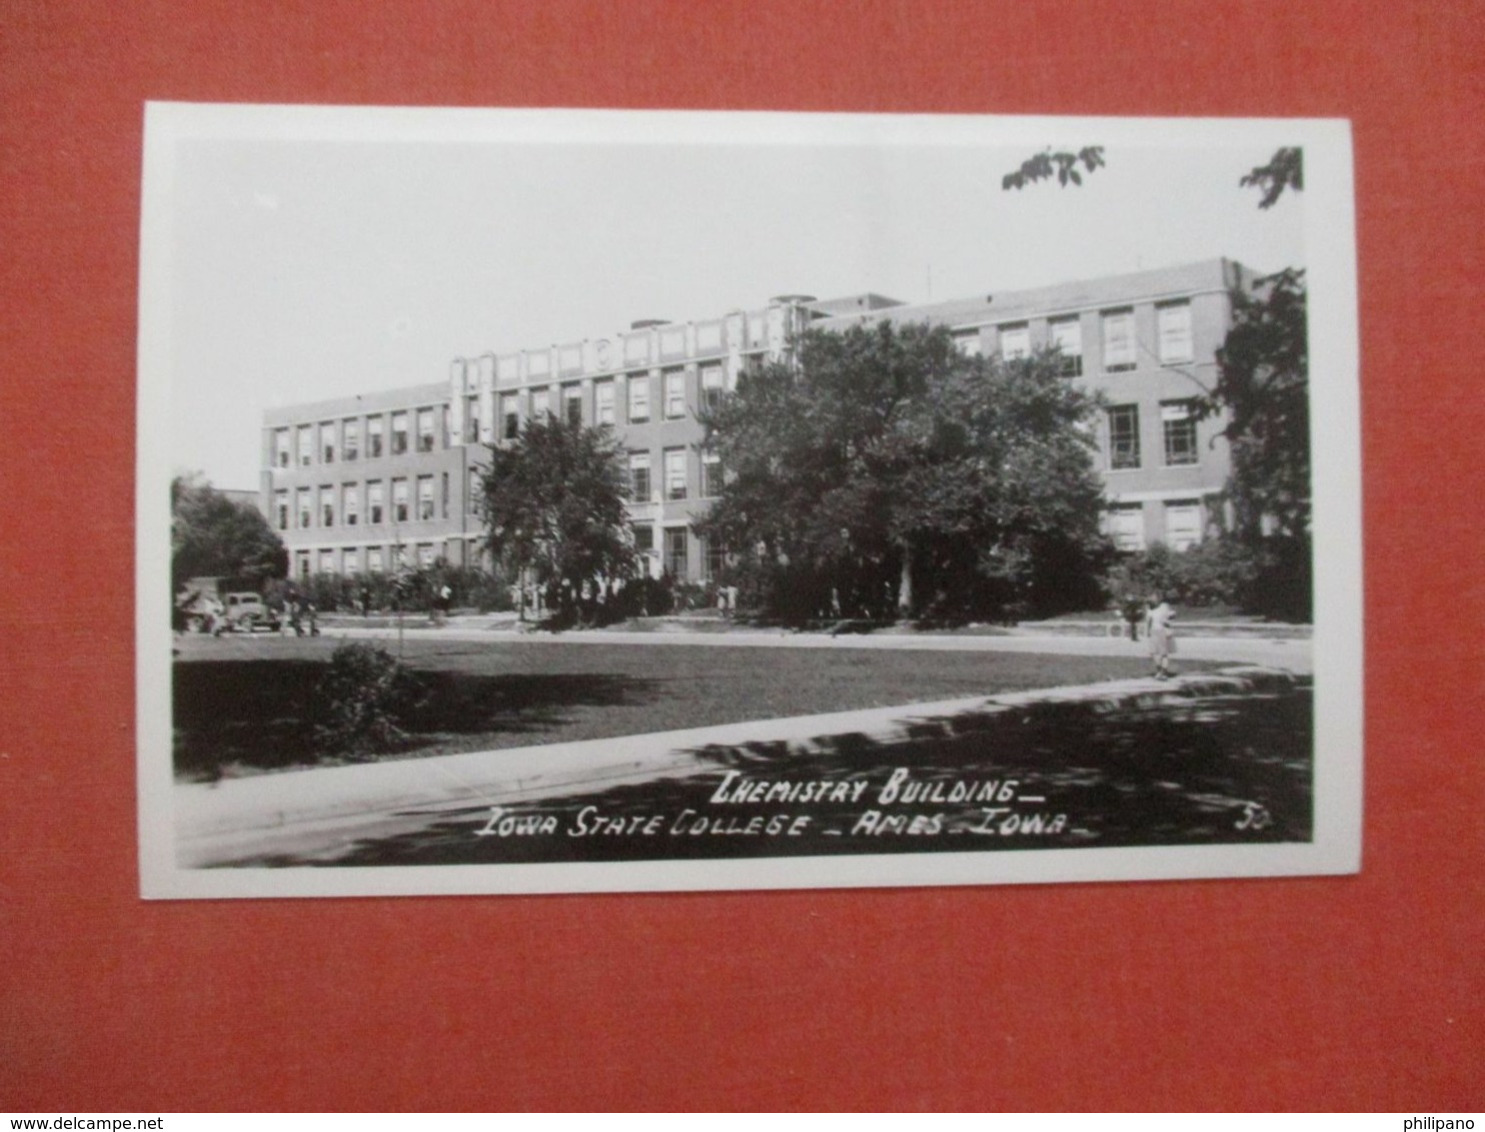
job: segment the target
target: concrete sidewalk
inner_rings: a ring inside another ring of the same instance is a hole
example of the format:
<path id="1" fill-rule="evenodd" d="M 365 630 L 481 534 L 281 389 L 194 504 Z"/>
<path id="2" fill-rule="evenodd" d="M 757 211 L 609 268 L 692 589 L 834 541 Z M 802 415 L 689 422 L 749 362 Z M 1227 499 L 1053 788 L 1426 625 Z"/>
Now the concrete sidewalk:
<path id="1" fill-rule="evenodd" d="M 1166 680 L 1140 679 L 967 698 L 550 745 L 288 772 L 174 787 L 174 816 L 178 861 L 183 868 L 333 855 L 350 844 L 425 827 L 449 812 L 589 792 L 616 786 L 693 775 L 717 768 L 764 744 L 800 760 L 835 749 L 843 737 L 887 744 L 952 735 L 971 718 L 1038 704 L 1102 703 L 1109 707 L 1142 706 L 1294 686 L 1302 681 L 1289 672 L 1259 667 L 1242 667 Z"/>

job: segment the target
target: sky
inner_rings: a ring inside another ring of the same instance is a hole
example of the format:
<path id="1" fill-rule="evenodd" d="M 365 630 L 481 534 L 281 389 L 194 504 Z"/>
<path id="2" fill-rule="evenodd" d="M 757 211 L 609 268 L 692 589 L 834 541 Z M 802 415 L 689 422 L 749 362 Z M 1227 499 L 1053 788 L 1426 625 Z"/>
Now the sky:
<path id="1" fill-rule="evenodd" d="M 1238 179 L 1285 142 L 1281 124 L 1264 129 L 1170 129 L 1110 120 L 1056 121 L 1055 129 L 985 118 L 872 120 L 863 116 L 608 115 L 572 131 L 568 118 L 527 113 L 518 129 L 464 129 L 470 112 L 453 111 L 434 128 L 384 128 L 371 111 L 353 129 L 196 131 L 173 142 L 164 231 L 168 254 L 170 462 L 174 472 L 197 471 L 222 488 L 257 488 L 262 412 L 271 407 L 446 379 L 451 359 L 611 335 L 638 318 L 704 319 L 791 292 L 826 298 L 872 290 L 908 302 L 949 299 L 1227 256 L 1263 272 L 1303 263 L 1304 196 L 1290 193 L 1268 211 Z M 1106 165 L 1070 189 L 1048 182 L 1003 192 L 1000 178 L 1045 145 L 1104 144 Z"/>

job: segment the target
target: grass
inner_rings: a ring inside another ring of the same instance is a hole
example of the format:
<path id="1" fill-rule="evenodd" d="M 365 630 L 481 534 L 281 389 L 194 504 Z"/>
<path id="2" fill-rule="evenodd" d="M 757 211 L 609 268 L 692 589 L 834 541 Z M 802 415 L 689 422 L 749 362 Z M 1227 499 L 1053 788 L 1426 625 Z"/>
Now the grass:
<path id="1" fill-rule="evenodd" d="M 405 723 L 411 739 L 383 757 L 415 757 L 590 739 L 1127 678 L 1146 675 L 1149 663 L 1141 654 L 1114 658 L 1034 654 L 959 652 L 569 643 L 558 640 L 459 642 L 413 640 L 406 643 L 404 657 L 427 691 L 423 705 Z M 174 665 L 176 775 L 183 780 L 200 780 L 334 763 L 312 745 L 311 691 L 336 643 L 332 639 L 186 638 Z M 1187 671 L 1218 666 L 1186 662 Z"/>

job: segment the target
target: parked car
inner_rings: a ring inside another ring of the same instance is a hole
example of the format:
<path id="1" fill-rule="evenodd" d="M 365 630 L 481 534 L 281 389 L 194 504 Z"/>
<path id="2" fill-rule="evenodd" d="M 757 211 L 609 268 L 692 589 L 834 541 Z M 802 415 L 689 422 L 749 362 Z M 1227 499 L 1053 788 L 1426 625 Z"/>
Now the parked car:
<path id="1" fill-rule="evenodd" d="M 264 629 L 275 632 L 281 629 L 281 620 L 278 614 L 267 606 L 260 595 L 254 592 L 233 592 L 225 594 L 223 600 L 225 607 L 223 618 L 224 628 L 236 631 L 251 632 L 256 629 Z"/>

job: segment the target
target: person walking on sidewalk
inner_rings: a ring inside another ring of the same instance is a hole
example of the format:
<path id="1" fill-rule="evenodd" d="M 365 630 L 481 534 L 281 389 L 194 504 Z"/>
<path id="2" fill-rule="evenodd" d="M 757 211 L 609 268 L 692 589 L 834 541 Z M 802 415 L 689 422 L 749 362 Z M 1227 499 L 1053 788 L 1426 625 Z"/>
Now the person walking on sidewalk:
<path id="1" fill-rule="evenodd" d="M 1150 653 L 1155 670 L 1153 674 L 1157 679 L 1169 679 L 1172 674 L 1170 667 L 1170 656 L 1175 650 L 1174 634 L 1171 624 L 1176 615 L 1175 611 L 1159 594 L 1151 596 L 1149 609 L 1145 619 L 1145 629 Z"/>

